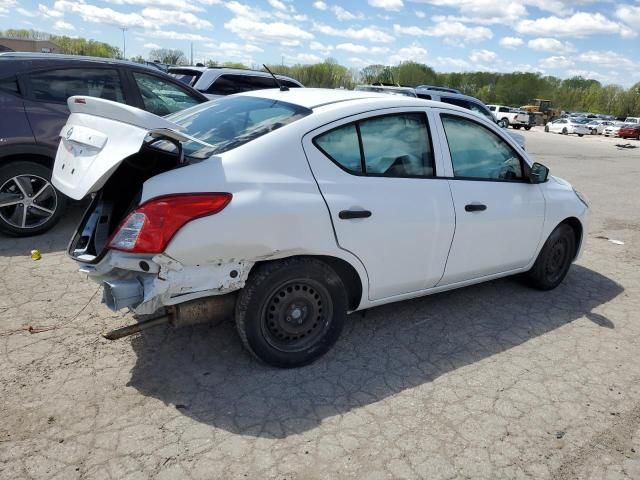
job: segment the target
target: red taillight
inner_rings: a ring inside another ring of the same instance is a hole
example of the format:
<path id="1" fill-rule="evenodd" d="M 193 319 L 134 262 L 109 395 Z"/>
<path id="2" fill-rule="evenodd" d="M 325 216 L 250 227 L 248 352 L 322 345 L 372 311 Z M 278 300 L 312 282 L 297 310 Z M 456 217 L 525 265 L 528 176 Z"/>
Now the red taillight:
<path id="1" fill-rule="evenodd" d="M 134 253 L 159 253 L 163 252 L 175 233 L 187 223 L 198 218 L 215 214 L 224 209 L 232 199 L 232 195 L 228 193 L 200 193 L 196 194 L 185 194 L 171 195 L 153 198 L 140 206 L 124 219 L 109 242 L 109 248 Z"/>

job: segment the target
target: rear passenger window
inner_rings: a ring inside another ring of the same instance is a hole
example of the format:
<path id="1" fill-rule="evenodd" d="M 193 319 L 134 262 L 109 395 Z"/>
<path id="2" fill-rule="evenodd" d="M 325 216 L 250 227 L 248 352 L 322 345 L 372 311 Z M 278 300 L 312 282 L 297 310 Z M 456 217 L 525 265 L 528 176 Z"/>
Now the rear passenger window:
<path id="1" fill-rule="evenodd" d="M 13 78 L 9 79 L 6 79 L 0 80 L 0 90 L 3 91 L 12 93 L 18 95 L 20 94 L 20 90 L 17 81 L 17 79 Z"/>
<path id="2" fill-rule="evenodd" d="M 206 91 L 206 93 L 218 95 L 227 95 L 249 91 L 264 89 L 276 88 L 277 86 L 274 80 L 270 77 L 266 77 L 254 75 L 220 75 Z"/>
<path id="3" fill-rule="evenodd" d="M 434 157 L 425 115 L 421 113 L 407 113 L 395 115 L 389 115 L 367 119 L 337 128 L 321 135 L 314 140 L 316 146 L 339 166 L 350 173 L 377 176 L 402 177 L 430 177 L 435 176 Z"/>
<path id="4" fill-rule="evenodd" d="M 61 69 L 31 73 L 28 78 L 33 96 L 36 100 L 47 102 L 56 102 L 65 103 L 70 96 L 79 95 L 91 96 L 124 103 L 124 97 L 119 75 L 117 70 L 109 69 Z"/>

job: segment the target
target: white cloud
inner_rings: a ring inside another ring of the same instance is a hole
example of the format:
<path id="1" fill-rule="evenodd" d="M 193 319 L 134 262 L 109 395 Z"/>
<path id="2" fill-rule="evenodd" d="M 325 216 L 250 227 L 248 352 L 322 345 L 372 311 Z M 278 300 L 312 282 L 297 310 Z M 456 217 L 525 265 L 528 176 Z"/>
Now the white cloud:
<path id="1" fill-rule="evenodd" d="M 42 4 L 38 4 L 38 13 L 46 17 L 56 18 L 60 18 L 64 16 L 63 12 L 56 10 Z"/>
<path id="2" fill-rule="evenodd" d="M 333 49 L 334 47 L 330 45 L 326 45 L 316 41 L 312 41 L 309 45 L 309 47 L 311 50 L 321 54 L 321 55 L 328 56 Z"/>
<path id="3" fill-rule="evenodd" d="M 574 65 L 574 61 L 564 56 L 552 56 L 541 60 L 540 65 L 546 68 L 557 69 L 564 69 L 570 67 Z"/>
<path id="4" fill-rule="evenodd" d="M 389 43 L 395 40 L 394 37 L 379 29 L 374 27 L 338 29 L 331 26 L 320 24 L 315 24 L 314 29 L 326 35 L 344 37 L 359 40 L 367 40 L 374 43 Z"/>
<path id="5" fill-rule="evenodd" d="M 186 33 L 182 32 L 170 31 L 162 29 L 164 30 L 147 30 L 143 32 L 143 36 L 151 38 L 185 41 L 207 41 L 211 40 L 210 38 L 199 34 Z"/>
<path id="6" fill-rule="evenodd" d="M 67 12 L 71 12 L 80 16 L 84 21 L 88 22 L 112 25 L 126 27 L 139 27 L 153 29 L 158 27 L 157 22 L 145 19 L 143 16 L 137 13 L 124 13 L 116 11 L 110 8 L 103 8 L 93 5 L 87 4 L 82 0 L 75 1 L 63 0 L 57 0 L 53 6 L 54 10 L 62 13 Z"/>
<path id="7" fill-rule="evenodd" d="M 403 8 L 404 4 L 402 0 L 368 0 L 368 4 L 373 7 L 377 8 L 381 8 L 390 11 L 397 11 Z"/>
<path id="8" fill-rule="evenodd" d="M 204 8 L 198 4 L 204 3 L 203 1 L 197 2 L 198 1 L 180 0 L 103 0 L 107 3 L 118 5 L 132 5 L 148 7 L 155 7 L 162 8 L 173 11 L 192 12 L 203 12 Z"/>
<path id="9" fill-rule="evenodd" d="M 635 71 L 640 68 L 639 64 L 616 52 L 610 51 L 596 51 L 593 50 L 582 53 L 577 57 L 580 61 L 609 68 L 617 68 L 636 72 Z"/>
<path id="10" fill-rule="evenodd" d="M 143 48 L 148 49 L 157 49 L 161 48 L 161 46 L 155 43 L 149 42 L 150 43 L 145 43 L 143 46 Z"/>
<path id="11" fill-rule="evenodd" d="M 615 12 L 615 16 L 631 27 L 635 29 L 636 31 L 640 31 L 640 5 L 636 6 L 627 5 L 623 6 L 619 6 Z"/>
<path id="12" fill-rule="evenodd" d="M 0 0 L 0 16 L 3 16 L 8 14 L 11 8 L 15 7 L 16 3 L 17 4 L 16 0 Z"/>
<path id="13" fill-rule="evenodd" d="M 610 20 L 600 13 L 595 13 L 579 12 L 569 17 L 563 18 L 555 16 L 539 18 L 535 20 L 522 20 L 516 25 L 515 30 L 522 34 L 564 37 L 585 37 L 590 35 L 605 34 L 619 34 L 624 37 L 630 37 L 636 35 L 630 28 L 616 22 Z"/>
<path id="14" fill-rule="evenodd" d="M 300 45 L 302 40 L 310 40 L 314 38 L 312 34 L 294 25 L 282 22 L 274 22 L 268 23 L 256 21 L 245 17 L 235 17 L 223 25 L 226 29 L 234 33 L 244 40 L 251 42 L 255 42 L 278 43 L 285 46 L 296 46 Z"/>
<path id="15" fill-rule="evenodd" d="M 479 50 L 473 50 L 471 54 L 469 55 L 469 59 L 474 63 L 491 63 L 495 62 L 498 58 L 497 54 L 492 51 L 484 49 Z"/>
<path id="16" fill-rule="evenodd" d="M 167 12 L 165 9 L 150 8 L 144 8 L 141 13 L 146 20 L 151 19 L 155 24 L 160 25 L 167 23 L 177 24 L 198 29 L 211 28 L 212 24 L 209 21 L 201 19 L 192 13 L 176 11 Z"/>
<path id="17" fill-rule="evenodd" d="M 506 48 L 515 48 L 523 45 L 525 43 L 524 42 L 521 38 L 517 37 L 513 37 L 507 36 L 508 37 L 503 37 L 499 42 L 500 45 Z"/>
<path id="18" fill-rule="evenodd" d="M 364 15 L 361 13 L 355 14 L 347 10 L 340 6 L 335 5 L 330 8 L 334 14 L 339 21 L 347 21 L 352 20 L 363 19 Z"/>
<path id="19" fill-rule="evenodd" d="M 574 45 L 568 42 L 563 42 L 553 38 L 538 38 L 530 40 L 527 44 L 529 48 L 539 51 L 543 51 L 560 54 L 565 53 L 563 54 L 574 52 L 576 49 Z"/>
<path id="20" fill-rule="evenodd" d="M 306 53 L 300 53 L 292 57 L 296 60 L 303 63 L 318 63 L 320 62 L 324 59 L 314 54 Z"/>
<path id="21" fill-rule="evenodd" d="M 441 22 L 430 27 L 424 28 L 413 26 L 403 26 L 396 24 L 394 26 L 394 33 L 415 36 L 444 37 L 453 39 L 457 41 L 472 41 L 476 42 L 491 39 L 493 35 L 492 31 L 488 28 L 483 26 L 473 27 L 469 27 L 459 22 Z"/>
<path id="22" fill-rule="evenodd" d="M 336 50 L 340 50 L 352 53 L 365 53 L 367 52 L 373 54 L 383 54 L 389 52 L 389 48 L 385 47 L 373 47 L 361 45 L 357 45 L 352 43 L 343 43 L 335 46 Z"/>
<path id="23" fill-rule="evenodd" d="M 54 30 L 65 31 L 74 31 L 75 27 L 71 24 L 62 20 L 57 20 L 54 24 Z"/>
<path id="24" fill-rule="evenodd" d="M 458 16 L 441 16 L 433 18 L 436 21 L 456 21 L 467 23 L 492 24 L 495 23 L 514 22 L 519 19 L 527 17 L 527 10 L 520 0 L 507 0 L 503 1 L 487 0 L 413 0 L 421 3 L 425 3 L 441 7 L 453 8 L 458 10 Z"/>
<path id="25" fill-rule="evenodd" d="M 469 63 L 466 60 L 457 58 L 447 57 L 436 57 L 436 63 L 437 63 L 445 68 L 460 70 L 468 70 L 470 67 Z"/>
<path id="26" fill-rule="evenodd" d="M 405 47 L 400 49 L 394 54 L 389 57 L 388 62 L 390 64 L 396 64 L 407 61 L 412 61 L 420 63 L 427 63 L 427 59 L 428 51 L 424 48 L 415 44 L 409 47 Z"/>
<path id="27" fill-rule="evenodd" d="M 426 13 L 420 10 L 416 10 L 415 13 L 417 17 L 422 19 L 426 17 Z"/>
<path id="28" fill-rule="evenodd" d="M 268 18 L 272 16 L 271 14 L 267 12 L 236 1 L 232 1 L 225 4 L 225 7 L 235 14 L 240 17 L 246 17 L 255 20 L 264 18 Z"/>
<path id="29" fill-rule="evenodd" d="M 380 61 L 372 59 L 365 59 L 358 57 L 351 57 L 347 59 L 347 60 L 350 65 L 358 67 L 363 67 L 374 64 L 378 63 L 382 63 Z"/>
<path id="30" fill-rule="evenodd" d="M 34 11 L 25 9 L 26 8 L 19 7 L 15 9 L 20 15 L 32 18 L 38 16 L 38 13 Z"/>
<path id="31" fill-rule="evenodd" d="M 287 7 L 282 1 L 278 0 L 268 0 L 268 3 L 274 8 L 285 12 L 288 11 Z"/>
<path id="32" fill-rule="evenodd" d="M 249 65 L 255 63 L 253 56 L 253 54 L 265 52 L 262 48 L 251 44 L 241 44 L 233 42 L 228 42 L 214 43 L 211 42 L 204 45 L 207 50 L 198 54 L 207 58 L 221 59 L 225 61 L 232 60 L 236 60 Z"/>
<path id="33" fill-rule="evenodd" d="M 313 7 L 317 9 L 322 11 L 327 10 L 328 7 L 326 3 L 322 1 L 316 1 L 313 3 Z"/>

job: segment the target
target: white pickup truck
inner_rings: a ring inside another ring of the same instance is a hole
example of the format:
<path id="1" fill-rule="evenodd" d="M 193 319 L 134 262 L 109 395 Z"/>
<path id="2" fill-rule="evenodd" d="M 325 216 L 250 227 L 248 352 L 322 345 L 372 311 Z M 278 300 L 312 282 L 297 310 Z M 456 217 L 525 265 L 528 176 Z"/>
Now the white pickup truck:
<path id="1" fill-rule="evenodd" d="M 528 131 L 531 127 L 530 118 L 529 113 L 523 111 L 515 108 L 499 105 L 486 105 L 496 118 L 497 122 L 504 128 L 511 126 L 516 129 L 523 127 Z"/>

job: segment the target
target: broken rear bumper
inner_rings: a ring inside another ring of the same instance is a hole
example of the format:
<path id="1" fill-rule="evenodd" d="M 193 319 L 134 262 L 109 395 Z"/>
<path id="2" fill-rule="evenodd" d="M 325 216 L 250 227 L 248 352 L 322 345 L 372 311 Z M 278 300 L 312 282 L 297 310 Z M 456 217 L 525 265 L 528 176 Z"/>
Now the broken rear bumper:
<path id="1" fill-rule="evenodd" d="M 87 274 L 90 279 L 104 286 L 103 301 L 111 310 L 116 311 L 127 308 L 138 314 L 152 314 L 164 307 L 181 304 L 192 300 L 209 296 L 223 295 L 240 289 L 244 286 L 253 262 L 208 263 L 203 265 L 187 266 L 164 254 L 143 256 L 114 251 L 109 251 L 99 263 L 93 265 L 81 264 L 80 272 Z"/>

